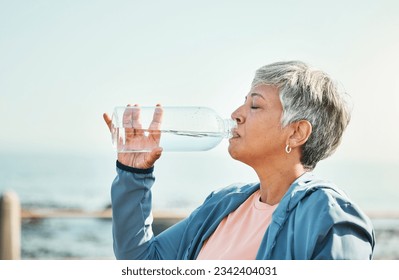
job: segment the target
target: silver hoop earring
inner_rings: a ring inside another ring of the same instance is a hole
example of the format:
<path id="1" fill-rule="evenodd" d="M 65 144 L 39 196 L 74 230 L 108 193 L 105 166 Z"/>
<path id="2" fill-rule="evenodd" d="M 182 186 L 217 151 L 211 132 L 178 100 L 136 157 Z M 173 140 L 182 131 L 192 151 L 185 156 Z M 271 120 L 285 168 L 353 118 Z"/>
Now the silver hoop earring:
<path id="1" fill-rule="evenodd" d="M 286 153 L 289 154 L 292 150 L 292 149 L 289 145 L 288 143 L 285 148 Z"/>

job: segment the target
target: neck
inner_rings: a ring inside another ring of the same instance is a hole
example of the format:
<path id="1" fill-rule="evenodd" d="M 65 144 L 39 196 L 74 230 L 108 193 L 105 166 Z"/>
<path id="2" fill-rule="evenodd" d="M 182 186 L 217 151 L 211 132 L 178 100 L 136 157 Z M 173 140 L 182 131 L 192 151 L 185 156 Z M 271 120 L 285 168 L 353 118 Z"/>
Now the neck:
<path id="1" fill-rule="evenodd" d="M 280 201 L 289 188 L 292 183 L 299 177 L 307 171 L 301 163 L 291 164 L 287 164 L 281 165 L 274 165 L 270 167 L 259 169 L 255 169 L 260 181 L 260 187 L 261 201 L 270 205 L 274 205 L 280 202 Z"/>

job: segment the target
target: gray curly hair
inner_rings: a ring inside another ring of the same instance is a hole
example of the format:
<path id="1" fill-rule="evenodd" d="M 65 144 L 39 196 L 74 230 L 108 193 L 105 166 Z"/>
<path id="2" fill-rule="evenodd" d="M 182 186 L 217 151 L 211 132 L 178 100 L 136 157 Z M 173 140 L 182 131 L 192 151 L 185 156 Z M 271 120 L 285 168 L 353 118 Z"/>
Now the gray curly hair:
<path id="1" fill-rule="evenodd" d="M 350 120 L 350 110 L 348 95 L 344 92 L 340 91 L 336 82 L 331 79 L 327 74 L 300 61 L 289 61 L 285 62 L 278 62 L 264 66 L 257 70 L 251 86 L 253 87 L 260 84 L 265 84 L 277 86 L 279 90 L 280 99 L 283 107 L 283 113 L 281 123 L 283 127 L 291 123 L 302 120 L 306 120 L 310 122 L 312 126 L 312 132 L 306 143 L 302 147 L 302 153 L 301 162 L 305 168 L 314 169 L 316 165 L 319 161 L 328 157 L 336 150 L 341 141 L 342 135 Z"/>

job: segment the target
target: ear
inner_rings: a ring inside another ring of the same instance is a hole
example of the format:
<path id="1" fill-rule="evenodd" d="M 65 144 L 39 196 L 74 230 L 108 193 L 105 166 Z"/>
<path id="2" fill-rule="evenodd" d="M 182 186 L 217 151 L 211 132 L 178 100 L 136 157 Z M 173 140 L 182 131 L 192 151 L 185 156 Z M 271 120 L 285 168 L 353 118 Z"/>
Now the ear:
<path id="1" fill-rule="evenodd" d="M 290 125 L 292 130 L 292 131 L 288 140 L 287 144 L 291 147 L 293 148 L 301 146 L 305 144 L 311 134 L 312 130 L 312 126 L 310 122 L 306 120 L 302 120 L 295 122 Z"/>

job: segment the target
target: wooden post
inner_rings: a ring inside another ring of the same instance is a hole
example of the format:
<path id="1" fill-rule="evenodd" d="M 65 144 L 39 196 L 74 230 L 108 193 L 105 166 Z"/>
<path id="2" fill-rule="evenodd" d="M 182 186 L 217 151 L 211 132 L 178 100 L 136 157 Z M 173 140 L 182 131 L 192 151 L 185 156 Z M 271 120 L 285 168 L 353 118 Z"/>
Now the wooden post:
<path id="1" fill-rule="evenodd" d="M 16 193 L 11 191 L 3 193 L 0 199 L 0 260 L 11 260 L 20 259 L 21 249 L 21 208 L 20 204 L 19 199 Z"/>

